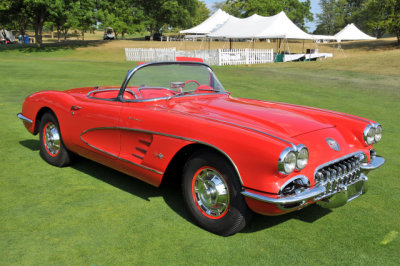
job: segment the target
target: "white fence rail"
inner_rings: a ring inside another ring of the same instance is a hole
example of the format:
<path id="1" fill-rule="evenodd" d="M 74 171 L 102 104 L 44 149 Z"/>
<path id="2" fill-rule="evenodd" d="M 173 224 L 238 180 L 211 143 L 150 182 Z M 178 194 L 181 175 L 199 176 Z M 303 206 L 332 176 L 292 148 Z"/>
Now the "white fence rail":
<path id="1" fill-rule="evenodd" d="M 176 48 L 125 48 L 126 60 L 129 61 L 175 61 L 176 59 Z"/>
<path id="2" fill-rule="evenodd" d="M 177 57 L 195 57 L 202 58 L 204 62 L 210 65 L 228 65 L 251 64 L 270 63 L 274 61 L 273 49 L 264 50 L 258 49 L 229 49 L 207 50 L 196 50 L 192 51 L 176 50 L 176 48 L 125 48 L 126 58 L 127 61 L 175 61 Z"/>

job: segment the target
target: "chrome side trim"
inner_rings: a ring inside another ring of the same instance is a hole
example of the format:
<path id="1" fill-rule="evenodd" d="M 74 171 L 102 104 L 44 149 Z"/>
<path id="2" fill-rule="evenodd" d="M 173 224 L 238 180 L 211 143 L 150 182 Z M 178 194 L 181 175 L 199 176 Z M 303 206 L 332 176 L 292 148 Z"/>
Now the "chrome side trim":
<path id="1" fill-rule="evenodd" d="M 324 193 L 325 192 L 325 188 L 319 186 L 311 189 L 304 190 L 304 191 L 300 193 L 293 196 L 282 197 L 278 198 L 274 198 L 261 195 L 246 191 L 242 191 L 241 194 L 247 197 L 255 199 L 263 202 L 282 205 L 298 203 L 301 203 L 307 201 L 316 197 Z"/>
<path id="2" fill-rule="evenodd" d="M 214 121 L 230 125 L 234 126 L 248 130 L 268 136 L 276 139 L 288 144 L 292 146 L 294 150 L 296 150 L 296 146 L 295 144 L 291 142 L 281 138 L 265 132 L 255 129 L 238 124 L 222 120 L 196 114 L 174 110 L 173 111 L 175 112 L 197 117 Z M 164 107 L 158 106 L 158 108 L 163 109 L 169 109 Z"/>
<path id="3" fill-rule="evenodd" d="M 27 122 L 32 124 L 34 122 L 32 120 L 24 116 L 20 113 L 19 114 L 18 112 L 17 117 L 25 122 Z"/>
<path id="4" fill-rule="evenodd" d="M 82 138 L 83 135 L 88 132 L 93 130 L 87 130 L 83 132 L 82 132 L 80 136 L 80 139 L 86 144 L 92 148 L 96 150 L 106 154 L 117 159 L 131 164 L 145 169 L 158 174 L 163 175 L 163 172 L 161 172 L 155 169 L 139 164 L 133 162 L 120 157 L 116 155 L 103 150 L 90 144 Z M 105 129 L 109 129 L 107 128 L 102 128 Z M 99 129 L 101 129 L 100 127 Z"/>
<path id="5" fill-rule="evenodd" d="M 379 167 L 385 163 L 385 159 L 383 157 L 379 156 L 374 156 L 376 157 L 371 157 L 370 163 L 368 164 L 361 164 L 361 169 L 364 170 L 368 171 L 373 170 Z"/>
<path id="6" fill-rule="evenodd" d="M 83 131 L 80 136 L 81 140 L 86 144 L 91 147 L 97 150 L 105 153 L 118 159 L 128 162 L 132 164 L 146 169 L 155 172 L 159 174 L 163 174 L 163 173 L 151 168 L 138 164 L 128 161 L 115 155 L 111 154 L 92 145 L 83 140 L 82 136 L 87 133 L 92 131 L 99 130 L 109 129 L 116 130 L 122 130 L 138 132 L 151 134 L 156 135 L 169 137 L 177 139 L 185 140 L 191 142 L 202 144 L 215 149 L 224 154 L 226 158 L 230 161 L 234 168 L 237 174 L 242 185 L 243 185 L 243 181 L 241 177 L 240 173 L 236 165 L 233 161 L 229 156 L 227 156 L 229 155 L 219 148 L 211 144 L 201 141 L 184 137 L 174 135 L 170 134 L 157 132 L 153 131 L 137 129 L 132 128 L 120 127 L 97 127 L 99 128 L 94 128 Z"/>

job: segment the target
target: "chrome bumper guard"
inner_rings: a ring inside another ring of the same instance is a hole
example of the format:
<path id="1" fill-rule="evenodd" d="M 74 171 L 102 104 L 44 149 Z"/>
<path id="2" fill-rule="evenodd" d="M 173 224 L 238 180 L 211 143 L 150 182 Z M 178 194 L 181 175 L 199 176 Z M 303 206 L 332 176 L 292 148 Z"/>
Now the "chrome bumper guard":
<path id="1" fill-rule="evenodd" d="M 385 160 L 383 157 L 378 156 L 374 156 L 373 158 L 372 156 L 369 164 L 361 164 L 361 170 L 366 171 L 374 170 L 375 169 L 379 167 L 384 164 Z"/>
<path id="2" fill-rule="evenodd" d="M 365 194 L 367 190 L 367 183 L 368 179 L 367 176 L 361 173 L 358 179 L 346 184 L 340 184 L 335 191 L 327 192 L 327 187 L 320 185 L 318 185 L 313 188 L 310 188 L 291 196 L 279 197 L 275 198 L 262 195 L 247 191 L 242 191 L 241 194 L 247 197 L 263 202 L 277 205 L 280 208 L 284 210 L 289 210 L 305 204 L 310 200 L 313 202 L 317 201 L 320 206 L 327 208 L 332 208 L 341 206 L 363 194 Z M 366 172 L 375 169 L 384 164 L 385 160 L 383 157 L 376 156 L 372 157 L 369 164 L 361 164 L 360 167 L 362 172 Z"/>
<path id="3" fill-rule="evenodd" d="M 33 121 L 30 119 L 24 116 L 20 113 L 19 114 L 18 112 L 17 117 L 25 122 L 31 123 L 31 125 Z"/>

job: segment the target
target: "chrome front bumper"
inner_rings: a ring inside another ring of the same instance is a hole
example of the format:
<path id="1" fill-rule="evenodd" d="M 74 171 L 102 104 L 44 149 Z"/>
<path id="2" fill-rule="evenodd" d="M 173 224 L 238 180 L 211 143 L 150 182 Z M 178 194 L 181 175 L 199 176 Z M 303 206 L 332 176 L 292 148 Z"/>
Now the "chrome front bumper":
<path id="1" fill-rule="evenodd" d="M 263 202 L 278 205 L 280 209 L 287 210 L 293 208 L 297 208 L 312 200 L 312 202 L 318 201 L 320 202 L 320 206 L 328 208 L 339 207 L 363 194 L 365 194 L 367 190 L 367 185 L 368 177 L 363 173 L 361 173 L 358 179 L 345 185 L 341 183 L 334 192 L 326 195 L 328 189 L 324 186 L 317 186 L 302 191 L 294 195 L 282 197 L 270 197 L 245 190 L 241 192 L 244 196 Z M 362 172 L 368 172 L 381 166 L 386 160 L 382 157 L 376 156 L 372 157 L 369 164 L 361 164 L 360 168 Z"/>

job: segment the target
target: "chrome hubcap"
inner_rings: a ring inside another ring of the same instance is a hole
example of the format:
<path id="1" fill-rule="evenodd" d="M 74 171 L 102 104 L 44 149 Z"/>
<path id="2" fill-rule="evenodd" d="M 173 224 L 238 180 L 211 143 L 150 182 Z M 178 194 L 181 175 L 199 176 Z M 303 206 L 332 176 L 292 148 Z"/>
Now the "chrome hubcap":
<path id="1" fill-rule="evenodd" d="M 58 131 L 56 127 L 53 123 L 48 123 L 45 128 L 44 133 L 44 141 L 48 152 L 52 155 L 57 155 L 60 150 L 60 136 Z"/>
<path id="2" fill-rule="evenodd" d="M 208 216 L 216 217 L 220 216 L 225 213 L 228 208 L 229 204 L 229 192 L 228 187 L 224 179 L 219 172 L 213 169 L 209 168 L 204 168 L 199 171 L 195 177 L 193 188 L 194 190 L 194 196 L 197 203 L 201 210 L 205 212 Z"/>

